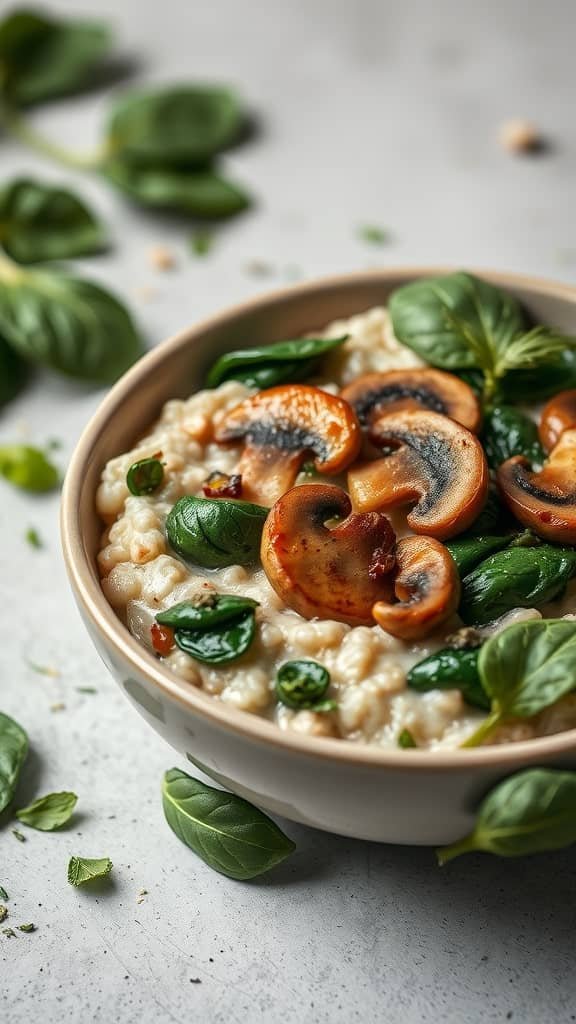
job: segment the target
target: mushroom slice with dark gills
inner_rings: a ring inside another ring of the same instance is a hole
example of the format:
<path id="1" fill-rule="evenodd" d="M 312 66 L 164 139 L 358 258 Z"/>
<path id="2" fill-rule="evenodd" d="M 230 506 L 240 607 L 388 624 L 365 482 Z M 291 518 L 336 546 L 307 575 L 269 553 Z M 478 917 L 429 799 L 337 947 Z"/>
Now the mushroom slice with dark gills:
<path id="1" fill-rule="evenodd" d="M 558 442 L 565 431 L 576 428 L 576 389 L 572 389 L 561 392 L 552 398 L 543 408 L 539 426 L 539 434 L 542 445 L 547 451 L 551 451 Z"/>
<path id="2" fill-rule="evenodd" d="M 514 456 L 502 464 L 497 471 L 497 482 L 504 500 L 516 518 L 541 538 L 561 544 L 576 545 L 576 429 L 565 430 L 540 471 L 534 473 L 529 462 L 524 456 Z"/>
<path id="3" fill-rule="evenodd" d="M 237 468 L 242 478 L 243 498 L 270 506 L 293 485 L 304 461 L 312 455 L 315 469 L 321 474 L 338 475 L 358 456 L 361 444 L 361 430 L 355 413 L 345 401 L 316 387 L 304 385 L 284 385 L 262 391 L 241 403 L 226 414 L 218 426 L 215 435 L 216 442 L 227 443 L 245 440 L 245 447 Z"/>
<path id="4" fill-rule="evenodd" d="M 482 416 L 479 402 L 470 386 L 454 375 L 432 368 L 410 368 L 377 373 L 369 373 L 360 377 L 342 390 L 341 397 L 349 403 L 355 411 L 362 426 L 366 428 L 382 414 L 403 409 L 426 409 L 445 415 L 461 424 L 473 433 L 477 433 L 480 427 Z"/>
<path id="5" fill-rule="evenodd" d="M 348 486 L 354 510 L 360 512 L 386 509 L 410 504 L 414 505 L 407 517 L 407 523 L 414 532 L 443 540 L 454 536 L 469 527 L 483 508 L 488 495 L 489 473 L 486 457 L 479 441 L 470 431 L 443 415 L 425 410 L 402 410 L 379 417 L 370 428 L 370 440 L 379 448 L 388 452 L 385 457 L 353 467 L 348 476 Z"/>
<path id="6" fill-rule="evenodd" d="M 395 534 L 387 518 L 380 512 L 352 515 L 349 496 L 341 488 L 326 484 L 307 484 L 290 489 L 272 507 L 264 526 L 261 548 L 261 560 L 269 582 L 285 604 L 306 618 L 318 617 L 338 620 L 353 625 L 373 625 L 372 610 L 375 602 L 392 598 L 392 573 L 395 563 L 394 552 Z"/>
<path id="7" fill-rule="evenodd" d="M 430 537 L 413 536 L 402 539 L 395 548 L 396 568 L 394 575 L 394 595 L 397 601 L 379 600 L 372 609 L 373 618 L 384 630 L 401 639 L 419 639 L 427 635 L 443 623 L 456 611 L 460 597 L 460 581 L 456 566 L 448 550 L 438 541 Z"/>

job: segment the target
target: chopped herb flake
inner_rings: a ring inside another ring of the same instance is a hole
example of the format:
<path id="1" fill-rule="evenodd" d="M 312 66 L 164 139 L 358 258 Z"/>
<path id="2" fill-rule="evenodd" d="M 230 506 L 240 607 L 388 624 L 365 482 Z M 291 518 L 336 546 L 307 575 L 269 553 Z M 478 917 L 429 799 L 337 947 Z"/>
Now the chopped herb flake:
<path id="1" fill-rule="evenodd" d="M 386 245 L 390 240 L 390 234 L 388 230 L 379 226 L 366 224 L 367 225 L 361 225 L 358 230 L 358 236 L 360 240 L 373 245 Z"/>
<path id="2" fill-rule="evenodd" d="M 45 666 L 31 661 L 27 659 L 26 663 L 30 669 L 38 674 L 52 678 L 60 678 L 60 671 L 51 666 Z"/>
<path id="3" fill-rule="evenodd" d="M 17 840 L 22 843 L 26 842 L 26 837 L 20 832 L 16 829 L 11 829 L 12 833 Z"/>
<path id="4" fill-rule="evenodd" d="M 398 746 L 403 749 L 417 748 L 417 744 L 412 734 L 409 729 L 405 728 L 400 732 L 398 739 Z"/>
<path id="5" fill-rule="evenodd" d="M 99 692 L 96 688 L 88 686 L 83 687 L 76 687 L 76 692 L 83 694 L 96 694 Z"/>
<path id="6" fill-rule="evenodd" d="M 44 546 L 41 538 L 38 532 L 35 528 L 31 527 L 26 531 L 25 538 L 28 544 L 32 547 L 36 549 L 42 549 Z"/>
<path id="7" fill-rule="evenodd" d="M 2 928 L 2 933 L 6 936 L 10 938 L 15 937 L 17 937 L 16 934 L 12 928 L 4 928 L 3 930 Z"/>
<path id="8" fill-rule="evenodd" d="M 4 887 L 3 888 L 0 884 L 0 899 L 7 900 L 9 899 L 8 894 Z"/>
<path id="9" fill-rule="evenodd" d="M 22 924 L 17 926 L 18 930 L 25 933 L 30 933 L 36 931 L 36 925 L 32 923 Z"/>
<path id="10" fill-rule="evenodd" d="M 8 914 L 8 908 L 0 903 L 0 923 L 4 921 L 7 918 Z"/>
<path id="11" fill-rule="evenodd" d="M 67 878 L 69 883 L 75 886 L 79 886 L 96 879 L 107 876 L 111 872 L 113 865 L 109 858 L 103 858 L 97 859 L 77 857 L 73 856 L 70 860 L 68 866 Z"/>
<path id="12" fill-rule="evenodd" d="M 190 237 L 190 246 L 193 253 L 197 256 L 202 257 L 207 255 L 212 249 L 214 240 L 214 236 L 211 232 L 205 231 L 197 231 Z"/>

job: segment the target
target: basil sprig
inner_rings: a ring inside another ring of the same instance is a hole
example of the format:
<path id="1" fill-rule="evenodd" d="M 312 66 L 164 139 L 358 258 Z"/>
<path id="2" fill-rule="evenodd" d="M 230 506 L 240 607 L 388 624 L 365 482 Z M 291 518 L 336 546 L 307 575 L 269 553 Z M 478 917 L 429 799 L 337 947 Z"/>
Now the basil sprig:
<path id="1" fill-rule="evenodd" d="M 574 668 L 576 661 L 576 622 L 560 619 L 529 621 L 512 625 L 488 640 L 481 649 L 478 661 L 478 671 L 483 688 L 490 700 L 491 709 L 488 717 L 465 743 L 465 747 L 478 746 L 506 719 L 512 717 L 529 718 L 556 702 L 576 687 Z"/>
<path id="2" fill-rule="evenodd" d="M 525 608 L 538 607 L 558 597 L 564 590 L 568 582 L 576 573 L 576 550 L 547 544 L 532 547 L 515 546 L 496 553 L 485 559 L 462 580 L 462 595 L 459 613 L 465 624 L 480 625 L 488 623 L 515 608 Z"/>
<path id="3" fill-rule="evenodd" d="M 25 445 L 1 445 L 0 450 L 0 475 L 16 487 L 32 492 L 43 492 L 53 490 L 58 486 L 60 479 L 58 470 L 41 450 Z"/>
<path id="4" fill-rule="evenodd" d="M 503 857 L 516 857 L 561 849 L 576 843 L 576 773 L 557 770 L 536 768 L 523 771 L 506 779 L 495 787 L 481 803 L 473 832 L 465 838 L 436 851 L 440 866 L 465 853 L 483 851 Z"/>
<path id="5" fill-rule="evenodd" d="M 13 260 L 23 264 L 46 260 L 68 259 L 100 252 L 106 245 L 106 236 L 103 227 L 88 206 L 71 190 L 44 184 L 30 178 L 18 178 L 7 184 L 0 192 L 0 244 Z"/>
<path id="6" fill-rule="evenodd" d="M 16 811 L 17 819 L 30 827 L 42 831 L 53 831 L 61 827 L 68 822 L 75 808 L 78 797 L 72 792 L 55 792 L 39 798 L 34 801 L 27 806 Z"/>
<path id="7" fill-rule="evenodd" d="M 246 880 L 259 876 L 285 860 L 295 849 L 295 845 L 267 815 L 240 797 L 206 785 L 174 767 L 165 773 L 162 785 L 162 798 L 165 817 L 176 836 L 205 862 L 208 866 L 232 879 Z"/>
<path id="8" fill-rule="evenodd" d="M 162 484 L 164 479 L 164 469 L 162 464 L 159 459 L 153 457 L 140 460 L 132 464 L 127 472 L 126 481 L 129 491 L 136 496 L 140 496 L 152 493 L 158 489 Z"/>
<path id="9" fill-rule="evenodd" d="M 171 546 L 181 556 L 192 563 L 209 568 L 218 568 L 233 565 L 250 565 L 258 561 L 262 531 L 269 509 L 243 500 L 201 498 L 194 496 L 185 496 L 176 502 L 166 519 L 166 533 Z"/>
<path id="10" fill-rule="evenodd" d="M 242 349 L 226 353 L 219 358 L 208 373 L 206 380 L 206 387 L 213 388 L 228 380 L 237 380 L 249 387 L 264 389 L 283 383 L 300 381 L 308 377 L 315 371 L 322 356 L 340 346 L 348 339 L 349 335 L 334 338 L 308 338 L 283 341 L 250 349 Z"/>
<path id="11" fill-rule="evenodd" d="M 174 638 L 178 647 L 196 660 L 211 664 L 225 664 L 235 660 L 248 650 L 254 638 L 256 629 L 255 612 L 258 602 L 251 599 L 235 595 L 212 594 L 196 602 L 182 602 L 156 616 L 157 623 L 175 628 Z"/>
<path id="12" fill-rule="evenodd" d="M 336 701 L 324 698 L 330 684 L 330 674 L 326 668 L 317 662 L 305 659 L 285 662 L 278 670 L 276 678 L 276 694 L 279 701 L 288 707 L 297 710 L 307 709 L 317 712 L 325 712 L 335 710 L 337 706 Z"/>
<path id="13" fill-rule="evenodd" d="M 0 712 L 0 814 L 9 805 L 13 798 L 21 769 L 28 753 L 28 738 L 26 733 L 20 725 L 6 714 Z"/>

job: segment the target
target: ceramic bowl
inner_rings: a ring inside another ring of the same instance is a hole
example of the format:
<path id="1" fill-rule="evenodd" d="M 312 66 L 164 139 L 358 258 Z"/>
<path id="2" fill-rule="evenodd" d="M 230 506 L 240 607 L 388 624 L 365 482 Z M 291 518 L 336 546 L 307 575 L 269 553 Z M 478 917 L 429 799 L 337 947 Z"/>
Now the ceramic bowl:
<path id="1" fill-rule="evenodd" d="M 300 335 L 385 302 L 391 290 L 414 279 L 448 271 L 441 268 L 370 271 L 303 284 L 259 297 L 187 328 L 146 355 L 112 388 L 81 437 L 68 469 L 62 500 L 63 547 L 70 580 L 81 615 L 101 657 L 135 708 L 179 753 L 219 783 L 269 811 L 323 830 L 355 837 L 392 843 L 437 844 L 454 840 L 469 831 L 479 798 L 498 780 L 531 764 L 564 766 L 576 763 L 576 730 L 524 742 L 454 752 L 391 751 L 329 738 L 316 738 L 283 732 L 272 723 L 219 702 L 173 675 L 131 636 L 105 599 L 99 584 L 96 559 L 102 528 L 95 511 L 95 493 L 102 468 L 109 459 L 128 449 L 155 419 L 166 399 L 187 396 L 201 385 L 207 367 L 224 351 Z M 565 285 L 508 274 L 480 272 L 482 276 L 515 294 L 538 320 L 576 334 L 576 289 Z"/>

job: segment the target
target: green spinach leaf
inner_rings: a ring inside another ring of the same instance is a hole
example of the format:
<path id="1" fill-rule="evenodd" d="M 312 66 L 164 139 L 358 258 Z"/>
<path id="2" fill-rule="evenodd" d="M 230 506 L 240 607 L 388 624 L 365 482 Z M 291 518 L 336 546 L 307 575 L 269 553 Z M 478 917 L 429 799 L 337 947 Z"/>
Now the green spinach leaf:
<path id="1" fill-rule="evenodd" d="M 249 609 L 227 622 L 207 628 L 188 629 L 176 628 L 174 636 L 177 646 L 194 659 L 209 664 L 225 664 L 237 660 L 250 646 L 255 636 L 256 626 L 254 610 Z"/>
<path id="2" fill-rule="evenodd" d="M 21 769 L 28 752 L 28 737 L 23 728 L 15 721 L 5 714 L 0 712 L 0 814 L 4 811 L 13 798 Z"/>
<path id="3" fill-rule="evenodd" d="M 510 406 L 498 405 L 487 411 L 485 417 L 481 439 L 490 467 L 496 469 L 509 458 L 516 455 L 523 455 L 533 464 L 540 466 L 546 457 L 539 440 L 536 423 L 526 415 Z"/>
<path id="4" fill-rule="evenodd" d="M 455 562 L 461 578 L 467 575 L 490 555 L 506 548 L 512 539 L 512 534 L 502 536 L 496 535 L 466 537 L 464 536 L 446 542 L 446 546 Z"/>
<path id="5" fill-rule="evenodd" d="M 59 485 L 60 479 L 58 470 L 47 458 L 43 452 L 30 446 L 20 445 L 2 445 L 0 449 L 0 475 L 14 485 L 24 490 L 35 492 L 43 492 L 53 490 Z"/>
<path id="6" fill-rule="evenodd" d="M 477 851 L 487 852 L 503 857 L 515 857 L 561 849 L 576 843 L 576 773 L 556 770 L 535 768 L 523 771 L 506 779 L 495 787 L 480 805 L 474 830 L 469 836 L 437 851 L 438 861 L 442 865 L 462 854 Z"/>
<path id="7" fill-rule="evenodd" d="M 129 469 L 126 478 L 126 482 L 129 490 L 133 495 L 138 496 L 149 494 L 157 490 L 162 484 L 164 480 L 164 468 L 162 462 L 158 459 L 153 457 L 140 460 L 132 464 Z"/>
<path id="8" fill-rule="evenodd" d="M 554 359 L 534 369 L 521 369 L 508 373 L 499 383 L 499 391 L 503 402 L 520 403 L 526 403 L 544 401 L 562 390 L 576 388 L 576 350 L 566 347 L 560 352 L 556 353 Z"/>
<path id="9" fill-rule="evenodd" d="M 249 387 L 266 388 L 282 383 L 300 381 L 310 376 L 315 370 L 322 356 L 340 346 L 348 339 L 349 335 L 334 338 L 311 338 L 283 341 L 250 349 L 243 349 L 223 354 L 213 366 L 207 376 L 206 387 L 213 388 L 228 380 L 239 380 Z"/>
<path id="10" fill-rule="evenodd" d="M 490 709 L 490 700 L 482 684 L 478 669 L 480 648 L 446 648 L 436 652 L 414 665 L 407 674 L 407 685 L 420 693 L 435 689 L 445 690 L 456 689 L 460 690 L 464 699 L 468 704 L 486 710 Z"/>
<path id="11" fill-rule="evenodd" d="M 37 799 L 26 807 L 16 811 L 16 816 L 18 820 L 31 827 L 43 831 L 54 831 L 66 823 L 71 817 L 77 802 L 77 795 L 71 792 L 56 792 Z"/>
<path id="12" fill-rule="evenodd" d="M 576 550 L 544 544 L 537 547 L 512 547 L 490 556 L 462 580 L 462 597 L 459 612 L 464 622 L 471 625 L 485 624 L 515 608 L 539 607 L 559 596 L 576 572 Z"/>
<path id="13" fill-rule="evenodd" d="M 259 557 L 262 530 L 269 510 L 264 507 L 239 500 L 201 498 L 194 496 L 185 496 L 177 501 L 167 517 L 166 524 L 167 537 L 173 549 L 188 561 L 209 568 L 254 564 Z"/>
<path id="14" fill-rule="evenodd" d="M 180 840 L 191 849 L 210 867 L 228 877 L 238 880 L 247 880 L 258 876 L 280 863 L 295 850 L 295 844 L 283 834 L 276 824 L 262 812 L 238 796 L 215 789 L 174 768 L 165 773 L 162 788 L 163 808 L 168 824 Z"/>
<path id="15" fill-rule="evenodd" d="M 399 733 L 397 742 L 399 747 L 402 749 L 417 749 L 417 744 L 412 733 L 409 729 L 405 728 Z"/>
<path id="16" fill-rule="evenodd" d="M 333 711 L 338 706 L 334 700 L 324 699 L 330 684 L 330 675 L 327 669 L 316 661 L 301 659 L 284 663 L 278 670 L 276 678 L 276 695 L 279 701 L 288 707 L 296 710 L 307 709 L 318 712 Z"/>
<path id="17" fill-rule="evenodd" d="M 0 191 L 0 243 L 10 257 L 20 263 L 26 264 L 38 261 L 67 259 L 99 252 L 106 246 L 106 236 L 103 227 L 85 203 L 72 191 L 43 184 L 30 178 L 20 178 L 12 181 Z"/>
<path id="18" fill-rule="evenodd" d="M 239 617 L 246 611 L 254 610 L 258 605 L 257 601 L 238 595 L 216 594 L 203 595 L 196 603 L 189 601 L 178 603 L 165 611 L 157 614 L 156 621 L 163 625 L 168 625 L 176 629 L 211 629 L 216 626 L 231 622 Z"/>
<path id="19" fill-rule="evenodd" d="M 166 166 L 162 167 L 134 165 L 120 158 L 107 160 L 101 170 L 109 181 L 135 202 L 147 208 L 173 210 L 198 218 L 211 220 L 233 216 L 245 210 L 251 203 L 249 195 L 239 186 L 230 182 L 214 171 L 205 169 Z"/>
<path id="20" fill-rule="evenodd" d="M 67 878 L 68 882 L 77 887 L 83 885 L 88 882 L 105 877 L 111 872 L 113 865 L 109 858 L 87 858 L 72 856 L 68 865 Z"/>
<path id="21" fill-rule="evenodd" d="M 0 336 L 0 408 L 17 396 L 26 381 L 28 370 L 26 363 L 21 359 L 10 345 Z"/>

